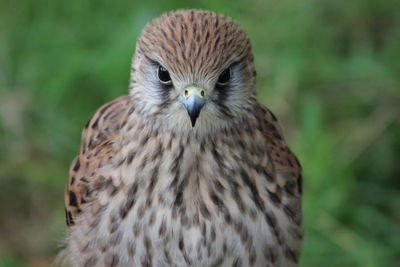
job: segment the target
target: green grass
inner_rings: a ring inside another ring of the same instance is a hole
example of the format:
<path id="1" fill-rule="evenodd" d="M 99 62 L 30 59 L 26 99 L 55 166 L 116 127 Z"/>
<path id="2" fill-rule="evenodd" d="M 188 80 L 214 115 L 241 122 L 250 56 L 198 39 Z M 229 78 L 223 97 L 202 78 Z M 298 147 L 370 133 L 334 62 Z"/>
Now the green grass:
<path id="1" fill-rule="evenodd" d="M 93 112 L 102 104 L 127 92 L 130 62 L 140 30 L 151 19 L 168 10 L 192 7 L 214 10 L 228 15 L 239 21 L 248 33 L 252 42 L 256 61 L 259 100 L 271 108 L 281 120 L 287 140 L 299 157 L 304 169 L 304 221 L 306 232 L 301 261 L 301 266 L 396 266 L 400 260 L 400 121 L 400 26 L 399 5 L 396 0 L 319 1 L 315 0 L 247 1 L 186 1 L 183 6 L 180 1 L 98 1 L 10 1 L 0 0 L 0 266 L 45 266 L 52 261 L 64 234 L 63 191 L 70 162 L 78 150 L 82 127 Z"/>

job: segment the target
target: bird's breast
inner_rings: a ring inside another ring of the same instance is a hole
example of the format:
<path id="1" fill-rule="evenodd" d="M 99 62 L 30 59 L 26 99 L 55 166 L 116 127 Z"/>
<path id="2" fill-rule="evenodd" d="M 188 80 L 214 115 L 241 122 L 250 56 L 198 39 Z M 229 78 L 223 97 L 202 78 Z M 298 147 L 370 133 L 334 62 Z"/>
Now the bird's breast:
<path id="1" fill-rule="evenodd" d="M 88 250 L 88 257 L 100 257 L 105 262 L 117 259 L 120 266 L 132 265 L 181 266 L 231 266 L 235 264 L 239 266 L 263 266 L 267 263 L 275 263 L 276 267 L 283 258 L 284 249 L 282 245 L 285 235 L 277 222 L 287 229 L 291 223 L 278 207 L 271 205 L 266 198 L 267 178 L 256 170 L 268 167 L 268 158 L 261 154 L 249 153 L 229 144 L 211 142 L 206 144 L 171 137 L 161 141 L 150 137 L 144 141 L 139 139 L 126 146 L 115 164 L 116 168 L 111 168 L 108 177 L 117 181 L 111 181 L 102 191 L 98 193 L 97 201 L 93 203 L 82 214 L 80 223 L 71 230 L 70 245 L 71 249 Z M 87 242 L 81 242 L 81 235 L 87 236 Z"/>

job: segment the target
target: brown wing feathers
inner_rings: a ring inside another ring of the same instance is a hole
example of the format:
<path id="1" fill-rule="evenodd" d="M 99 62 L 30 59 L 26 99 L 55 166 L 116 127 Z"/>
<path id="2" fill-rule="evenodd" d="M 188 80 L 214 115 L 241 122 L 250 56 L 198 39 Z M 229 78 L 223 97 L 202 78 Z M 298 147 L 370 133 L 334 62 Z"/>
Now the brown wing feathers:
<path id="1" fill-rule="evenodd" d="M 112 142 L 118 135 L 121 128 L 124 124 L 125 115 L 131 107 L 129 96 L 122 96 L 102 106 L 93 116 L 86 125 L 82 135 L 82 145 L 79 154 L 72 163 L 70 168 L 67 188 L 65 192 L 65 201 L 66 221 L 68 226 L 73 226 L 76 216 L 81 212 L 83 205 L 91 200 L 91 193 L 90 184 L 99 178 L 96 174 L 96 170 L 102 163 L 105 156 L 112 154 Z"/>

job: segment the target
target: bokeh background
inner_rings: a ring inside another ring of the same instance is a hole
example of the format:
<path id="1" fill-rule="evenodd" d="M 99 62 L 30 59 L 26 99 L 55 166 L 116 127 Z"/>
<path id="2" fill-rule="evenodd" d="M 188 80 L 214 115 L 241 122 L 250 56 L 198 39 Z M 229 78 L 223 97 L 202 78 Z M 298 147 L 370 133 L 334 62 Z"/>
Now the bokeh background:
<path id="1" fill-rule="evenodd" d="M 236 19 L 248 33 L 252 42 L 256 61 L 259 100 L 272 109 L 282 121 L 286 138 L 304 166 L 304 221 L 306 232 L 300 266 L 399 266 L 400 256 L 400 2 L 396 0 L 340 0 L 200 1 L 191 0 L 183 1 L 103 1 L 0 0 L 0 266 L 48 266 L 56 254 L 65 232 L 63 204 L 63 191 L 68 172 L 69 163 L 78 152 L 81 131 L 86 121 L 101 104 L 127 93 L 130 63 L 137 37 L 146 22 L 164 12 L 180 8 L 203 8 L 223 13 Z"/>

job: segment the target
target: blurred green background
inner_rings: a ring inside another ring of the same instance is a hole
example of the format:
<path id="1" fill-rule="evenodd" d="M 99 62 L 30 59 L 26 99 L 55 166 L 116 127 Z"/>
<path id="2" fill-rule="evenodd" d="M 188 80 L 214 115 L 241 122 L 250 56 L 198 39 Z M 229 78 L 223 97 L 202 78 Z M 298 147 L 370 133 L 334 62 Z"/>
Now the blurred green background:
<path id="1" fill-rule="evenodd" d="M 78 153 L 81 131 L 86 121 L 100 105 L 127 92 L 130 64 L 136 40 L 143 26 L 151 19 L 166 11 L 182 8 L 203 8 L 223 13 L 236 19 L 248 33 L 252 42 L 256 61 L 259 100 L 272 109 L 282 122 L 287 140 L 304 165 L 304 221 L 306 232 L 300 266 L 399 266 L 400 256 L 400 2 L 396 0 L 338 0 L 202 1 L 102 1 L 0 0 L 0 266 L 48 266 L 56 254 L 65 232 L 63 204 L 63 191 L 70 161 Z"/>

